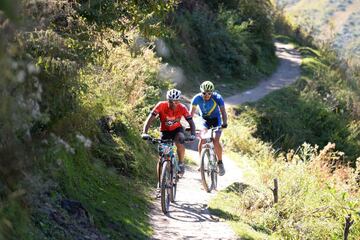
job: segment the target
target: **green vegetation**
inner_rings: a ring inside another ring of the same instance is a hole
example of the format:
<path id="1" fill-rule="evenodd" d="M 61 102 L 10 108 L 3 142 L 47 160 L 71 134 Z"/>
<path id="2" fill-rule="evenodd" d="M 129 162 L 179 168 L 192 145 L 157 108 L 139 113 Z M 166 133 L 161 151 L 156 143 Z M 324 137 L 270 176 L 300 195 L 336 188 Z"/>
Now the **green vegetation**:
<path id="1" fill-rule="evenodd" d="M 341 62 L 337 62 L 336 57 L 330 50 L 322 50 L 318 51 L 305 47 L 299 49 L 304 57 L 302 64 L 303 73 L 302 76 L 294 86 L 283 89 L 265 98 L 257 103 L 255 107 L 258 112 L 257 123 L 257 131 L 255 135 L 268 142 L 273 142 L 273 146 L 282 150 L 295 149 L 304 142 L 306 142 L 324 147 L 328 142 L 332 142 L 336 143 L 337 149 L 346 152 L 342 162 L 350 163 L 353 167 L 356 159 L 360 154 L 360 148 L 359 133 L 360 125 L 358 112 L 359 104 L 359 95 L 360 89 L 356 82 L 356 75 L 348 70 L 347 74 L 340 66 Z"/>
<path id="2" fill-rule="evenodd" d="M 4 74 L 1 80 L 1 156 L 1 178 L 0 239 L 73 239 L 86 236 L 116 239 L 147 239 L 151 233 L 147 215 L 149 202 L 147 195 L 150 186 L 155 184 L 155 172 L 156 156 L 151 148 L 145 144 L 141 146 L 138 130 L 149 109 L 159 99 L 162 89 L 168 88 L 169 82 L 156 80 L 160 63 L 148 44 L 142 47 L 125 44 L 126 40 L 133 40 L 137 31 L 122 28 L 119 23 L 97 23 L 92 19 L 83 18 L 86 14 L 77 8 L 78 4 L 38 1 L 22 3 L 22 14 L 26 19 L 26 23 L 19 19 L 18 23 L 32 30 L 23 31 L 11 22 L 1 30 L 2 48 L 1 64 Z M 137 14 L 147 15 L 147 11 L 152 12 L 151 6 L 142 6 L 143 12 L 136 10 Z M 88 6 L 98 13 L 98 5 Z M 120 37 L 126 32 L 127 39 Z M 136 17 L 134 24 L 142 19 Z M 108 16 L 116 19 L 120 16 Z"/>
<path id="3" fill-rule="evenodd" d="M 77 239 L 87 237 L 101 239 L 148 239 L 151 233 L 148 217 L 150 200 L 147 193 L 155 183 L 156 154 L 153 147 L 141 142 L 139 135 L 142 123 L 153 106 L 168 88 L 173 86 L 172 77 L 162 74 L 167 61 L 177 67 L 182 67 L 185 77 L 196 75 L 213 79 L 223 78 L 229 81 L 236 78 L 236 85 L 242 87 L 254 84 L 253 79 L 270 73 L 276 64 L 271 38 L 272 24 L 268 16 L 271 7 L 267 1 L 252 3 L 245 1 L 225 1 L 221 4 L 190 1 L 113 1 L 109 0 L 53 1 L 36 0 L 32 1 L 1 1 L 0 8 L 5 12 L 0 14 L 0 65 L 3 70 L 0 82 L 0 155 L 0 239 Z M 173 53 L 169 58 L 159 58 L 158 47 L 159 37 L 163 38 Z M 179 46 L 188 51 L 193 48 L 197 58 L 188 63 L 190 54 L 178 52 Z M 236 4 L 236 12 L 231 4 Z M 188 66 L 197 66 L 194 70 Z"/>
<path id="4" fill-rule="evenodd" d="M 225 131 L 226 145 L 232 152 L 230 156 L 235 159 L 244 171 L 244 181 L 232 185 L 220 193 L 210 204 L 211 211 L 229 221 L 239 236 L 245 239 L 338 239 L 343 237 L 345 217 L 350 215 L 355 222 L 350 231 L 349 239 L 359 239 L 359 219 L 360 202 L 358 189 L 359 183 L 360 163 L 359 100 L 360 86 L 358 80 L 358 71 L 356 67 L 352 68 L 340 61 L 335 53 L 327 47 L 317 49 L 298 45 L 298 50 L 303 54 L 302 76 L 294 85 L 275 92 L 256 103 L 235 107 L 230 115 L 229 129 Z M 294 29 L 285 22 L 278 22 L 277 27 L 293 36 L 300 45 L 312 39 L 293 33 Z M 279 183 L 279 202 L 275 204 L 272 191 L 275 177 Z M 291 37 L 278 36 L 277 38 L 292 42 Z"/>
<path id="5" fill-rule="evenodd" d="M 152 232 L 148 217 L 150 200 L 148 192 L 155 183 L 156 154 L 153 147 L 141 142 L 139 134 L 143 122 L 150 110 L 167 89 L 179 82 L 185 92 L 197 91 L 198 83 L 207 78 L 215 81 L 220 91 L 226 95 L 255 84 L 261 77 L 272 72 L 277 63 L 272 42 L 273 26 L 291 32 L 293 27 L 280 22 L 269 1 L 248 1 L 242 0 L 220 1 L 115 1 L 110 0 L 52 1 L 17 1 L 21 8 L 15 11 L 14 1 L 1 1 L 0 6 L 4 13 L 0 13 L 0 64 L 2 71 L 0 84 L 0 239 L 77 239 L 81 237 L 92 237 L 100 239 L 148 239 Z M 360 237 L 357 214 L 359 206 L 356 178 L 360 172 L 356 159 L 359 155 L 359 95 L 358 70 L 346 68 L 330 50 L 300 47 L 304 56 L 303 75 L 296 85 L 275 93 L 256 104 L 235 108 L 226 138 L 227 144 L 234 152 L 243 154 L 240 161 L 248 170 L 248 182 L 233 184 L 211 204 L 213 211 L 232 221 L 239 234 L 250 239 L 271 237 L 320 239 L 329 236 L 339 239 L 344 216 L 351 213 L 356 222 L 350 235 L 355 238 Z M 275 176 L 281 184 L 279 203 L 273 205 L 268 187 Z M 291 36 L 303 38 L 301 31 Z M 336 143 L 336 151 L 334 145 L 327 145 L 328 141 Z M 276 17 L 274 23 L 270 17 Z"/>
<path id="6" fill-rule="evenodd" d="M 360 204 L 358 187 L 359 161 L 356 169 L 339 164 L 344 157 L 343 153 L 335 150 L 335 144 L 328 144 L 321 150 L 317 145 L 303 144 L 295 151 L 291 150 L 287 152 L 274 150 L 272 145 L 268 144 L 253 136 L 257 130 L 257 125 L 260 114 L 255 108 L 246 106 L 235 108 L 231 115 L 229 129 L 225 132 L 228 148 L 232 150 L 231 158 L 237 161 L 243 171 L 243 181 L 234 183 L 217 195 L 210 204 L 210 210 L 229 222 L 239 237 L 246 239 L 336 239 L 342 238 L 344 219 L 349 213 L 355 222 L 350 231 L 349 239 L 358 239 L 360 235 L 359 226 L 359 214 Z M 278 179 L 279 185 L 279 201 L 275 204 L 272 190 L 274 178 Z"/>
<path id="7" fill-rule="evenodd" d="M 176 14 L 172 15 L 168 21 L 171 31 L 163 40 L 169 45 L 169 53 L 162 57 L 169 63 L 180 67 L 185 70 L 186 76 L 191 80 L 181 86 L 188 92 L 197 91 L 199 84 L 206 78 L 218 83 L 218 90 L 227 95 L 234 93 L 234 91 L 254 85 L 263 76 L 272 73 L 277 63 L 274 52 L 274 47 L 272 41 L 272 23 L 270 19 L 272 7 L 270 1 L 243 1 L 239 0 L 225 1 L 202 1 L 190 1 L 183 1 L 178 8 Z"/>

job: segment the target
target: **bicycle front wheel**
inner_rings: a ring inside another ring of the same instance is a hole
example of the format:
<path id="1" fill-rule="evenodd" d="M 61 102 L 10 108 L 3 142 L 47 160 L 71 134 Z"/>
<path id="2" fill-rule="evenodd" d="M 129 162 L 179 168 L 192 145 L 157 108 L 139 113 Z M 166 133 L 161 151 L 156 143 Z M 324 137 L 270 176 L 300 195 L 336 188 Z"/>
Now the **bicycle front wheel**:
<path id="1" fill-rule="evenodd" d="M 211 189 L 216 190 L 217 188 L 217 176 L 218 174 L 216 169 L 216 165 L 214 166 L 213 166 L 210 172 L 211 179 L 212 185 L 211 184 Z"/>
<path id="2" fill-rule="evenodd" d="M 214 173 L 213 173 L 210 161 L 210 151 L 209 149 L 205 149 L 202 151 L 201 158 L 200 172 L 201 174 L 201 181 L 204 188 L 206 192 L 211 192 L 211 191 L 213 187 Z"/>
<path id="3" fill-rule="evenodd" d="M 177 189 L 178 176 L 178 172 L 176 168 L 176 164 L 171 164 L 172 166 L 172 174 L 171 172 L 172 178 L 172 188 L 170 197 L 171 202 L 175 202 L 176 195 Z"/>
<path id="4" fill-rule="evenodd" d="M 169 162 L 168 161 L 164 161 L 162 165 L 161 182 L 161 207 L 164 214 L 167 214 L 169 210 L 171 197 L 172 193 L 172 181 L 170 167 L 171 167 Z"/>

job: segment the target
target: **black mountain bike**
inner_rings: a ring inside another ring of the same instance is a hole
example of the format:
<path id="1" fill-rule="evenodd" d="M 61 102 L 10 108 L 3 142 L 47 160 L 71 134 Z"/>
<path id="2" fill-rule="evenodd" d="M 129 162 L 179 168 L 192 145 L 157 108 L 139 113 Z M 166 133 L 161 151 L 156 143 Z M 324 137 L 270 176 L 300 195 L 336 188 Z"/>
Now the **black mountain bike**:
<path id="1" fill-rule="evenodd" d="M 178 172 L 179 172 L 178 161 L 175 152 L 176 147 L 175 146 L 173 140 L 169 139 L 170 140 L 163 140 L 155 138 L 150 137 L 148 140 L 152 142 L 158 144 L 158 148 L 160 159 L 159 170 L 158 168 L 159 174 L 158 185 L 160 189 L 161 197 L 161 205 L 162 211 L 165 215 L 169 212 L 170 202 L 175 202 L 177 187 L 177 183 L 179 179 Z"/>

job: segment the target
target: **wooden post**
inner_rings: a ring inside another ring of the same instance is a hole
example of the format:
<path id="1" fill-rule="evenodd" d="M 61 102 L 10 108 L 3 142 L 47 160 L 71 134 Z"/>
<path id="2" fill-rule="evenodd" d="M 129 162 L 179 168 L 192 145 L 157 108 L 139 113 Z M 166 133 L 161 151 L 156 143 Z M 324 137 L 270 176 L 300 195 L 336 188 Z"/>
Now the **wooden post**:
<path id="1" fill-rule="evenodd" d="M 278 181 L 276 177 L 274 180 L 274 187 L 275 188 L 271 189 L 273 193 L 274 199 L 274 203 L 278 203 Z"/>
<path id="2" fill-rule="evenodd" d="M 344 234 L 344 238 L 342 239 L 346 240 L 348 239 L 349 231 L 351 226 L 354 222 L 354 220 L 351 220 L 351 214 L 348 214 L 345 218 Z"/>

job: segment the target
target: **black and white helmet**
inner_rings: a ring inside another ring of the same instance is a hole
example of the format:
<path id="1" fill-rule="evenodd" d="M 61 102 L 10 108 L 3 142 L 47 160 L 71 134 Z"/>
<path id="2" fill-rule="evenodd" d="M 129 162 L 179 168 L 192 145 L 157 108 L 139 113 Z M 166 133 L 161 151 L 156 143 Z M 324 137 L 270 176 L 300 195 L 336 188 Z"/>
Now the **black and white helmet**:
<path id="1" fill-rule="evenodd" d="M 180 100 L 181 95 L 181 91 L 176 89 L 170 89 L 172 90 L 168 90 L 167 95 L 167 100 Z"/>

